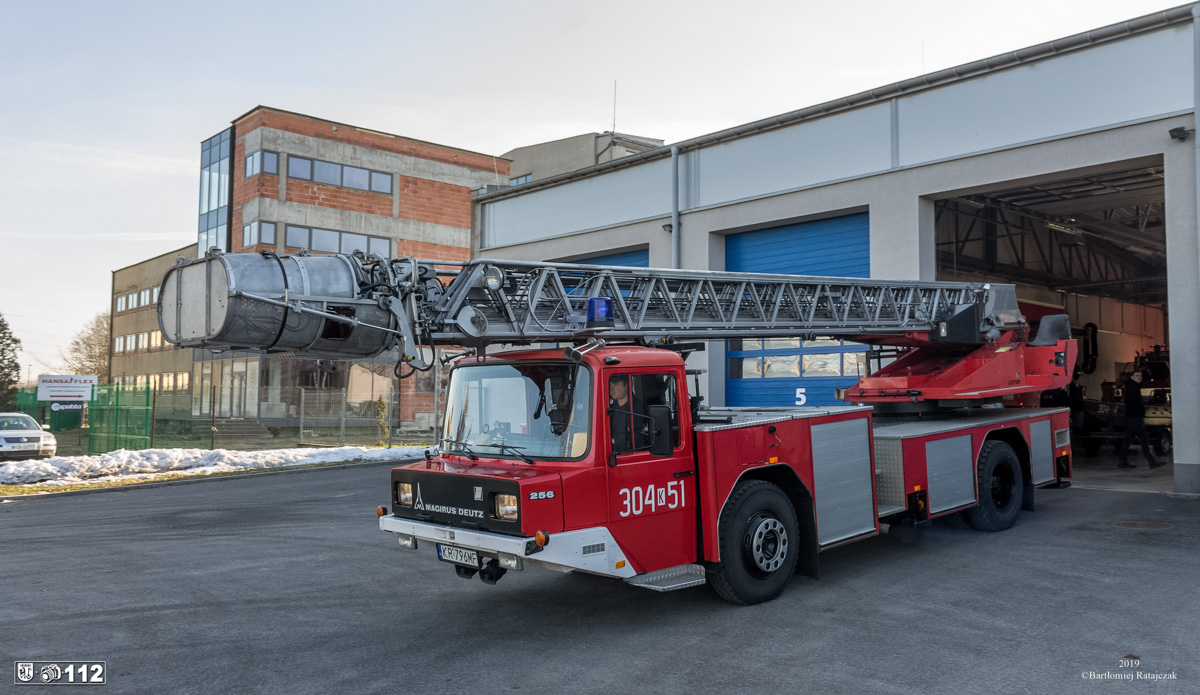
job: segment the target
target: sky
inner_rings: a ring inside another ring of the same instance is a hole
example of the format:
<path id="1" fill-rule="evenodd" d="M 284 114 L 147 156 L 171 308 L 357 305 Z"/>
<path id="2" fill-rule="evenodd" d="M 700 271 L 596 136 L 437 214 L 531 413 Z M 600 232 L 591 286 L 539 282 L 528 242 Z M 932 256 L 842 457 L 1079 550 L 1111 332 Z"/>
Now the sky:
<path id="1" fill-rule="evenodd" d="M 255 106 L 265 105 L 488 154 L 499 155 L 517 147 L 613 128 L 619 131 L 674 142 L 1173 7 L 1179 3 L 1146 0 L 870 1 L 610 0 L 604 3 L 528 0 L 501 2 L 253 2 L 23 2 L 0 0 L 0 254 L 0 311 L 22 343 L 21 376 L 55 373 L 68 343 L 90 318 L 109 309 L 112 271 L 196 242 L 200 143 Z M 1136 95 L 1136 85 L 1114 85 L 1113 95 Z"/>

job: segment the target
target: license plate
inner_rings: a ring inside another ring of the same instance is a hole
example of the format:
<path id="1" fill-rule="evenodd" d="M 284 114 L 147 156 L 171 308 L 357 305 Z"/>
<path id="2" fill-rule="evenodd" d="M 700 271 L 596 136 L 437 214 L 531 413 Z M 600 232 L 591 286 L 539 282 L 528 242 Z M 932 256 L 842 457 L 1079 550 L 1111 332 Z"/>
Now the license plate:
<path id="1" fill-rule="evenodd" d="M 12 451 L 25 451 L 38 450 L 40 445 L 37 443 L 28 443 L 26 444 L 16 444 L 12 445 Z"/>
<path id="2" fill-rule="evenodd" d="M 437 548 L 439 559 L 448 562 L 465 566 L 477 568 L 480 567 L 478 551 L 437 544 Z"/>

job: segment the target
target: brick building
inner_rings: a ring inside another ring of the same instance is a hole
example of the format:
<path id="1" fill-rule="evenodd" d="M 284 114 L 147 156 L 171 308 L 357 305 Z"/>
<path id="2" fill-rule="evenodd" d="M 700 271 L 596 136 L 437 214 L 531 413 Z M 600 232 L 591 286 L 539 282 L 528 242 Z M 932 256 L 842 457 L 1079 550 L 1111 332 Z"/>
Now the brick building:
<path id="1" fill-rule="evenodd" d="M 472 189 L 508 184 L 509 160 L 272 108 L 260 106 L 235 119 L 231 126 L 202 142 L 197 241 L 189 255 L 199 257 L 209 250 L 333 253 L 360 250 L 396 257 L 409 256 L 455 260 L 469 259 Z M 298 414 L 294 391 L 300 388 L 361 394 L 359 406 L 397 387 L 390 368 L 395 361 L 383 354 L 374 362 L 320 363 L 312 359 L 193 351 L 189 377 L 192 417 L 255 418 L 268 425 L 287 426 Z M 157 369 L 148 352 L 124 355 L 125 341 L 114 334 L 114 356 L 122 354 L 113 378 L 132 384 L 150 382 Z M 400 421 L 432 421 L 433 394 L 417 393 L 419 379 L 402 381 Z M 135 292 L 152 291 L 170 263 L 162 260 L 179 255 L 177 251 L 121 270 L 122 276 L 145 275 Z M 121 318 L 120 299 L 135 289 L 124 278 L 120 287 L 114 272 L 113 299 L 114 323 Z M 133 340 L 145 329 L 140 324 Z"/>

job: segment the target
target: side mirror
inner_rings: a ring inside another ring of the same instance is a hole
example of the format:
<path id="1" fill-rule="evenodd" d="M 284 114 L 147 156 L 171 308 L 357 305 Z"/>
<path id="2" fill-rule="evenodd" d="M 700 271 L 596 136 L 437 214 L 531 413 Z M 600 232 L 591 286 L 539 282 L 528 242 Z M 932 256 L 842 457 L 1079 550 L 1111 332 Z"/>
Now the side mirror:
<path id="1" fill-rule="evenodd" d="M 46 423 L 42 424 L 41 425 L 41 429 L 44 430 L 49 430 L 50 428 L 50 424 Z"/>
<path id="2" fill-rule="evenodd" d="M 671 411 L 669 407 L 664 405 L 652 405 L 648 407 L 649 416 L 654 424 L 654 432 L 649 451 L 652 456 L 661 457 L 667 457 L 672 455 L 673 451 L 671 432 Z"/>

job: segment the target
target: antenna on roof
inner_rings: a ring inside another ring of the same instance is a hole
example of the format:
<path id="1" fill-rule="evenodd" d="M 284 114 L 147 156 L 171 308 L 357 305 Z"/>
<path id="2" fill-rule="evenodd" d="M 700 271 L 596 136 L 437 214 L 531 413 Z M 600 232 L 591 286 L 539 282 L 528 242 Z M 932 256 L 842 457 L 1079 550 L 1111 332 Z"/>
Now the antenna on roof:
<path id="1" fill-rule="evenodd" d="M 613 100 L 613 110 L 612 127 L 611 132 L 615 137 L 616 131 L 616 126 L 615 128 L 616 120 L 617 96 L 617 81 L 618 80 L 614 79 Z"/>

